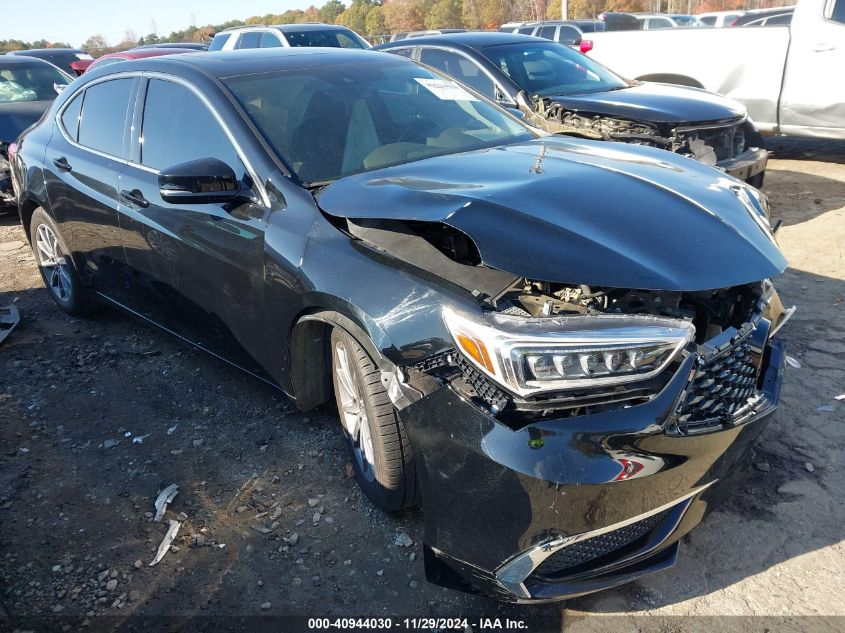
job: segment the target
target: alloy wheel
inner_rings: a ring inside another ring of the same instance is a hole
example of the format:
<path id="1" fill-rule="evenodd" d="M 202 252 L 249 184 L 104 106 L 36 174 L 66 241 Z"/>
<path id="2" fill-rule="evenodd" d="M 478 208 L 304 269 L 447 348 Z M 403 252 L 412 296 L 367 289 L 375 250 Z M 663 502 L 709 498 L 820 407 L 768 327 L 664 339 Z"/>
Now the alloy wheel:
<path id="1" fill-rule="evenodd" d="M 357 375 L 350 364 L 351 358 L 346 346 L 340 341 L 335 344 L 335 378 L 337 383 L 341 408 L 341 421 L 351 442 L 354 455 L 360 470 L 366 480 L 371 482 L 375 479 L 373 442 L 367 413 Z"/>
<path id="2" fill-rule="evenodd" d="M 57 299 L 64 303 L 70 302 L 72 294 L 72 284 L 67 261 L 54 231 L 47 224 L 40 224 L 36 232 L 36 250 L 38 257 L 39 265 L 42 269 L 49 289 Z"/>

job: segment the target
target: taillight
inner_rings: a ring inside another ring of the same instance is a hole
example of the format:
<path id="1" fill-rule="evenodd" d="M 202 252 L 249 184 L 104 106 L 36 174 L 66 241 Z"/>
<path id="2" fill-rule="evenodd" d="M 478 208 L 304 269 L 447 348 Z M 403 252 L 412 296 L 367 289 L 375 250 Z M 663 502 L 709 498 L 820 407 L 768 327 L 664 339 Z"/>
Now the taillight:
<path id="1" fill-rule="evenodd" d="M 17 143 L 13 142 L 7 148 L 8 161 L 11 163 L 16 155 L 18 148 Z"/>
<path id="2" fill-rule="evenodd" d="M 581 53 L 585 54 L 593 49 L 593 40 L 584 40 L 582 39 L 580 44 L 579 49 Z"/>

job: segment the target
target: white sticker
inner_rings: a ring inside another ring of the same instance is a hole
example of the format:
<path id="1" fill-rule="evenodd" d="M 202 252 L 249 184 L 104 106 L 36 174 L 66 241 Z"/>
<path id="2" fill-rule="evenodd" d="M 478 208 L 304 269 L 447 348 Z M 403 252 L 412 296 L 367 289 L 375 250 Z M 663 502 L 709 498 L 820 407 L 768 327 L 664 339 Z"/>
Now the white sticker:
<path id="1" fill-rule="evenodd" d="M 478 99 L 454 81 L 422 78 L 415 78 L 415 80 L 441 100 L 466 101 L 478 101 Z"/>

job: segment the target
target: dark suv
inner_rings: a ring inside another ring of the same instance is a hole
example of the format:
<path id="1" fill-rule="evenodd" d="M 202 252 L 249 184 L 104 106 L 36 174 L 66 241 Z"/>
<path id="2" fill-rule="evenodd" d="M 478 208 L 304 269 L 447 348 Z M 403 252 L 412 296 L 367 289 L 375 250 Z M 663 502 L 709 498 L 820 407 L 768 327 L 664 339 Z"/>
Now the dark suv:
<path id="1" fill-rule="evenodd" d="M 673 565 L 681 537 L 701 521 L 715 493 L 778 404 L 785 350 L 773 336 L 786 318 L 770 280 L 787 266 L 770 230 L 766 200 L 756 190 L 696 161 L 651 148 L 539 135 L 503 109 L 434 71 L 397 56 L 363 51 L 289 49 L 159 57 L 95 68 L 65 90 L 41 123 L 24 134 L 12 163 L 21 221 L 53 299 L 61 310 L 83 315 L 103 303 L 116 306 L 278 386 L 304 411 L 334 399 L 360 486 L 375 505 L 390 512 L 423 501 L 426 572 L 431 581 L 512 601 L 565 597 L 609 587 Z"/>

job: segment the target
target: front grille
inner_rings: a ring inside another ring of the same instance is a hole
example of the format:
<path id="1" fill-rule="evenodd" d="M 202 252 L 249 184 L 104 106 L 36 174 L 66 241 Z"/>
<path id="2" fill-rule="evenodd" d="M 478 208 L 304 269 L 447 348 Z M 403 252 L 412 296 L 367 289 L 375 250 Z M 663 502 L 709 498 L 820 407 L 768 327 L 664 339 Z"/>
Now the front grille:
<path id="1" fill-rule="evenodd" d="M 744 133 L 741 126 L 735 125 L 708 129 L 702 129 L 686 130 L 680 134 L 681 138 L 685 140 L 699 139 L 705 143 L 713 149 L 717 160 L 720 161 L 732 158 L 739 154 L 745 150 L 745 140 Z"/>
<path id="2" fill-rule="evenodd" d="M 532 575 L 550 579 L 558 579 L 585 571 L 590 568 L 600 567 L 624 559 L 626 554 L 635 549 L 637 542 L 652 531 L 664 521 L 672 508 L 659 513 L 622 528 L 563 547 L 548 558 L 538 567 Z"/>
<path id="3" fill-rule="evenodd" d="M 752 353 L 750 342 L 746 340 L 737 343 L 721 353 L 708 360 L 704 361 L 696 368 L 686 389 L 686 394 L 676 412 L 677 425 L 681 431 L 688 432 L 695 429 L 720 425 L 731 422 L 735 417 L 743 412 L 757 397 L 756 387 L 758 370 L 758 356 Z"/>

